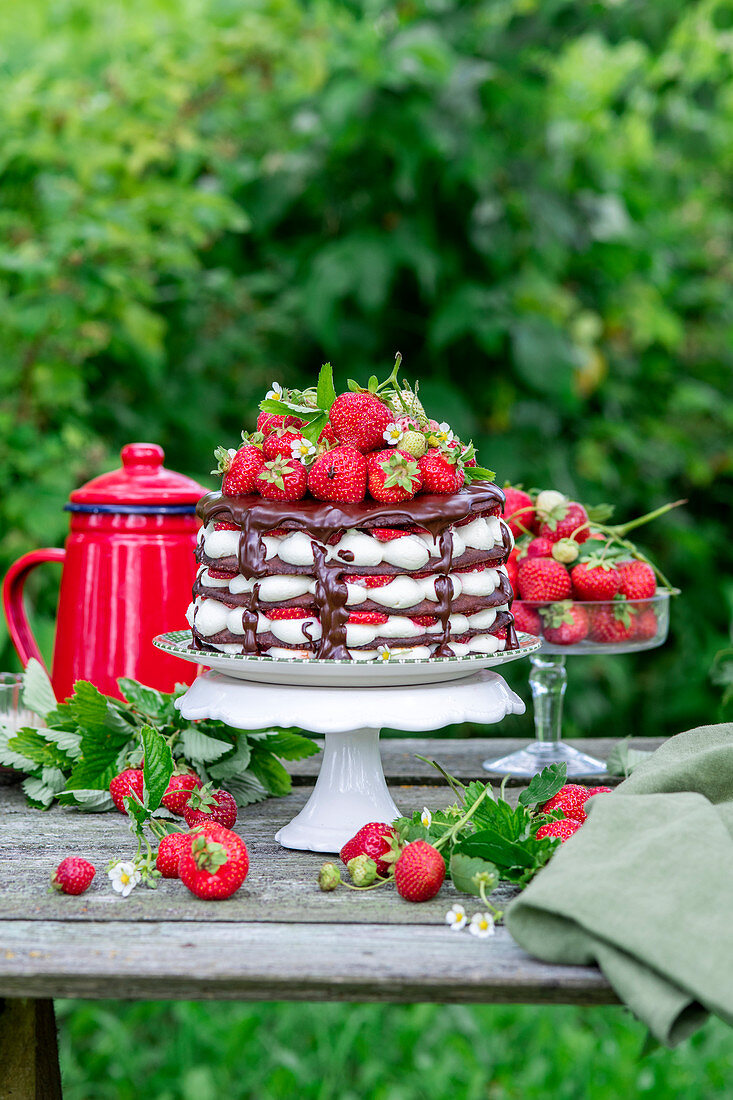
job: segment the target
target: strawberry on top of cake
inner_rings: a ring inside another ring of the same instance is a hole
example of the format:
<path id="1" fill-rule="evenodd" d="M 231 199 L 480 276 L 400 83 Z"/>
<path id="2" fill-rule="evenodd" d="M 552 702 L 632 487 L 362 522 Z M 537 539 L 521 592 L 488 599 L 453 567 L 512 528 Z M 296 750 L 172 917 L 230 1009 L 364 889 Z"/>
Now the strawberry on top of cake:
<path id="1" fill-rule="evenodd" d="M 348 391 L 337 396 L 329 363 L 322 367 L 316 387 L 302 391 L 285 390 L 276 382 L 264 398 L 254 433 L 243 433 L 240 449 L 216 448 L 217 472 L 223 475 L 221 491 L 206 494 L 197 507 L 203 523 L 196 552 L 199 568 L 188 615 L 195 649 L 296 659 L 385 660 L 395 656 L 417 659 L 496 652 L 517 646 L 511 610 L 513 595 L 505 565 L 514 542 L 501 514 L 504 494 L 493 482 L 493 473 L 477 465 L 473 444 L 460 441 L 447 424 L 428 417 L 415 389 L 398 380 L 399 354 L 389 377 L 381 384 L 373 377 L 366 388 L 350 381 Z"/>

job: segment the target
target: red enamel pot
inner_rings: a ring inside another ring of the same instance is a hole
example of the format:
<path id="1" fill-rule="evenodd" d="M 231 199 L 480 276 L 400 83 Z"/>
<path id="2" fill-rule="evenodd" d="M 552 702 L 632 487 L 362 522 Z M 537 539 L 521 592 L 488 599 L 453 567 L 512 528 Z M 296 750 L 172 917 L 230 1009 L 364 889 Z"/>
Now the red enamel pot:
<path id="1" fill-rule="evenodd" d="M 185 615 L 196 570 L 194 555 L 198 526 L 194 505 L 206 490 L 195 481 L 163 467 L 164 451 L 156 444 L 132 443 L 121 449 L 122 468 L 96 478 L 72 493 L 66 508 L 71 514 L 70 533 L 64 548 L 40 549 L 24 555 L 12 565 L 3 582 L 3 600 L 10 636 L 24 666 L 31 657 L 42 659 L 23 606 L 23 588 L 28 574 L 42 562 L 63 562 L 51 679 L 58 699 L 68 698 L 77 679 L 91 680 L 103 693 L 118 696 L 117 677 L 133 677 L 162 691 L 171 691 L 177 682 L 191 682 L 196 669 L 154 648 L 151 640 L 159 633 L 185 627 Z"/>

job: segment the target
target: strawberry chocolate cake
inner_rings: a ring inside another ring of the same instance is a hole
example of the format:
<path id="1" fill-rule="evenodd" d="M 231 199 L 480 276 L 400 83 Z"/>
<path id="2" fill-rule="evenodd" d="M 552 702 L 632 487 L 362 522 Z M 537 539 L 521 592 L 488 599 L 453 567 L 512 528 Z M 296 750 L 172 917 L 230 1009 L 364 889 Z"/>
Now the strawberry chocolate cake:
<path id="1" fill-rule="evenodd" d="M 256 429 L 237 450 L 216 449 L 223 488 L 204 497 L 197 507 L 203 523 L 196 552 L 199 568 L 188 615 L 195 649 L 294 659 L 376 660 L 396 657 L 416 659 L 493 653 L 517 647 L 511 607 L 513 595 L 505 565 L 514 542 L 501 514 L 504 497 L 489 471 L 477 466 L 473 446 L 457 439 L 448 425 L 429 419 L 414 389 L 396 381 L 399 357 L 388 380 L 336 395 L 330 365 L 322 368 L 316 389 L 287 392 L 275 384 L 261 406 Z"/>

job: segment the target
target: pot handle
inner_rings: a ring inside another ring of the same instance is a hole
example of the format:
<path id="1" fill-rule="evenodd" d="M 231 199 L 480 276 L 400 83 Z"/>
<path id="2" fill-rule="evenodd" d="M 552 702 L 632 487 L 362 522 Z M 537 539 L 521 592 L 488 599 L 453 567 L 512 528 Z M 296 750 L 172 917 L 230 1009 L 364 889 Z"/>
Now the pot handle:
<path id="1" fill-rule="evenodd" d="M 19 558 L 10 568 L 3 581 L 3 604 L 10 637 L 24 667 L 32 657 L 36 659 L 45 667 L 43 659 L 28 622 L 23 604 L 23 592 L 26 579 L 29 573 L 43 562 L 64 562 L 66 551 L 62 548 L 47 548 L 33 551 Z"/>

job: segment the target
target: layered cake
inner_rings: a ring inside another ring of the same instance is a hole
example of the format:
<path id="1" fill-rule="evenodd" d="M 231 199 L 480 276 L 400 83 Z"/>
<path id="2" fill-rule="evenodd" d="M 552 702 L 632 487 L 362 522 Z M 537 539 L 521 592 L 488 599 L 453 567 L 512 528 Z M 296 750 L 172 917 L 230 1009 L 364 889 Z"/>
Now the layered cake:
<path id="1" fill-rule="evenodd" d="M 505 565 L 514 540 L 501 515 L 504 497 L 487 470 L 477 466 L 473 446 L 457 439 L 448 425 L 429 419 L 414 391 L 396 383 L 398 363 L 387 381 L 336 396 L 329 367 L 322 369 L 317 388 L 296 393 L 274 386 L 263 403 L 256 430 L 237 451 L 217 449 L 223 489 L 207 494 L 197 505 L 203 523 L 196 552 L 199 567 L 188 616 L 196 649 L 294 659 L 387 660 L 393 657 L 417 659 L 494 653 L 517 646 L 511 610 L 513 595 Z"/>

